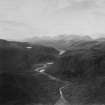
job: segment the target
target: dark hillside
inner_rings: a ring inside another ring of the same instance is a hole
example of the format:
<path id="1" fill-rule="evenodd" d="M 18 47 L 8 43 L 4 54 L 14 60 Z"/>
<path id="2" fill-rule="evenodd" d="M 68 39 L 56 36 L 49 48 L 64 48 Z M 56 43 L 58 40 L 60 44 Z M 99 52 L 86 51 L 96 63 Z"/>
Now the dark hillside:
<path id="1" fill-rule="evenodd" d="M 69 101 L 71 105 L 100 105 L 105 104 L 105 41 L 94 40 L 92 41 L 86 42 L 82 42 L 79 44 L 72 46 L 72 49 L 69 50 L 61 56 L 55 64 L 56 65 L 52 65 L 46 72 L 51 74 L 51 75 L 55 76 L 60 79 L 70 81 L 70 85 L 66 86 L 62 91 L 65 98 Z"/>
<path id="2" fill-rule="evenodd" d="M 62 55 L 61 56 L 58 60 L 54 65 L 51 65 L 54 66 L 55 65 L 56 70 L 48 70 L 49 74 L 50 72 L 55 75 L 59 75 L 60 72 L 61 76 L 65 76 L 64 75 L 66 76 L 62 79 L 68 79 L 68 80 L 72 77 L 88 78 L 99 75 L 104 75 L 105 73 L 105 65 L 104 67 L 105 63 L 105 42 L 91 41 L 85 43 L 81 43 L 78 45 L 71 46 L 74 47 L 70 50 L 69 50 Z M 55 67 L 51 67 L 53 68 Z M 65 78 L 66 77 L 68 78 Z"/>
<path id="3" fill-rule="evenodd" d="M 31 45 L 27 43 L 14 42 L 10 42 L 6 41 L 5 42 L 1 42 L 0 45 L 1 45 L 0 50 L 0 66 L 1 70 L 0 71 L 11 71 L 15 72 L 14 71 L 18 72 L 18 71 L 20 72 L 22 70 L 28 70 L 32 68 L 32 64 L 33 65 L 37 63 L 46 62 L 55 60 L 59 52 L 53 48 L 41 46 L 35 45 Z"/>
<path id="4" fill-rule="evenodd" d="M 36 64 L 47 62 L 54 61 L 56 60 L 59 52 L 53 48 L 36 45 L 32 45 L 28 43 L 16 42 L 11 42 L 3 40 L 0 40 L 0 105 L 24 105 L 32 103 L 54 103 L 59 97 L 59 90 L 58 90 L 63 84 L 59 82 L 55 81 L 53 81 L 47 77 L 42 75 L 40 75 L 34 71 L 33 66 Z M 53 87 L 55 88 L 52 88 Z"/>

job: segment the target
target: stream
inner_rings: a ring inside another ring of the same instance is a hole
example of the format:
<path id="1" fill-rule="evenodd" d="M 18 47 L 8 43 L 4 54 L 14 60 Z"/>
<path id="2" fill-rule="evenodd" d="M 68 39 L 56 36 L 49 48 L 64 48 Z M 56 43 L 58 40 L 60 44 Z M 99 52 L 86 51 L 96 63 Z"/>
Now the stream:
<path id="1" fill-rule="evenodd" d="M 45 72 L 46 68 L 53 64 L 53 62 L 49 62 L 44 64 L 38 65 L 41 66 L 35 69 L 34 70 L 34 71 L 38 71 L 37 72 L 42 74 L 46 76 L 52 80 L 55 80 L 61 82 L 65 84 L 64 86 L 59 88 L 60 99 L 59 97 L 59 100 L 53 105 L 70 105 L 68 101 L 64 98 L 62 90 L 67 86 L 70 85 L 68 81 L 63 81 Z"/>

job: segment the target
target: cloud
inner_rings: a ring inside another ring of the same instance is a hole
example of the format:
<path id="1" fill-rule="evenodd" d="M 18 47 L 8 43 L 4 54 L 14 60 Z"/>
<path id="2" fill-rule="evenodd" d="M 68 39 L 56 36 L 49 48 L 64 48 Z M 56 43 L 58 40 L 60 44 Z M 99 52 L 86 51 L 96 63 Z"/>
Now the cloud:
<path id="1" fill-rule="evenodd" d="M 20 38 L 30 37 L 35 35 L 46 34 L 56 34 L 65 33 L 69 34 L 72 33 L 76 34 L 81 33 L 87 34 L 100 33 L 104 33 L 105 31 L 104 29 L 105 25 L 105 1 L 103 0 L 0 0 L 0 37 L 10 38 L 14 38 L 22 39 Z"/>
<path id="2" fill-rule="evenodd" d="M 69 3 L 69 8 L 76 10 L 87 10 L 85 9 L 89 10 L 87 9 L 92 9 L 96 8 L 94 9 L 104 8 L 105 6 L 105 0 L 70 0 L 66 1 Z"/>

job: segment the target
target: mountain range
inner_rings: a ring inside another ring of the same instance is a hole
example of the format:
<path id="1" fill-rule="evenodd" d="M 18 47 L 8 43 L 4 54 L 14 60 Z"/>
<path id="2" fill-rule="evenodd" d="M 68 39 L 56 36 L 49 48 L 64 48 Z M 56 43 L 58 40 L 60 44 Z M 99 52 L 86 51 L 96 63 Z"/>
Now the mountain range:
<path id="1" fill-rule="evenodd" d="M 47 46 L 53 47 L 57 49 L 63 50 L 67 50 L 70 49 L 71 45 L 72 47 L 72 44 L 81 42 L 88 41 L 92 40 L 92 38 L 88 36 L 84 36 L 74 35 L 67 35 L 63 34 L 65 35 L 60 35 L 52 37 L 48 36 L 44 37 L 46 36 L 40 37 L 35 37 L 25 40 L 28 42 L 33 44 L 37 44 Z"/>

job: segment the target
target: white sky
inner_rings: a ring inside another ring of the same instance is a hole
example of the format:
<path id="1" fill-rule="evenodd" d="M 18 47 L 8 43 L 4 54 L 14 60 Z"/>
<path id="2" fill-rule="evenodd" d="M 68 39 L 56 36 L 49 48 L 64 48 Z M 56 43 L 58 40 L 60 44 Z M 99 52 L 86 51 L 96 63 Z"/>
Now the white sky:
<path id="1" fill-rule="evenodd" d="M 51 35 L 51 36 L 55 35 L 64 34 L 79 34 L 83 35 L 83 34 L 87 35 L 104 34 L 105 32 L 105 0 L 0 0 L 0 38 L 12 39 L 16 39 L 18 40 L 39 35 Z"/>

